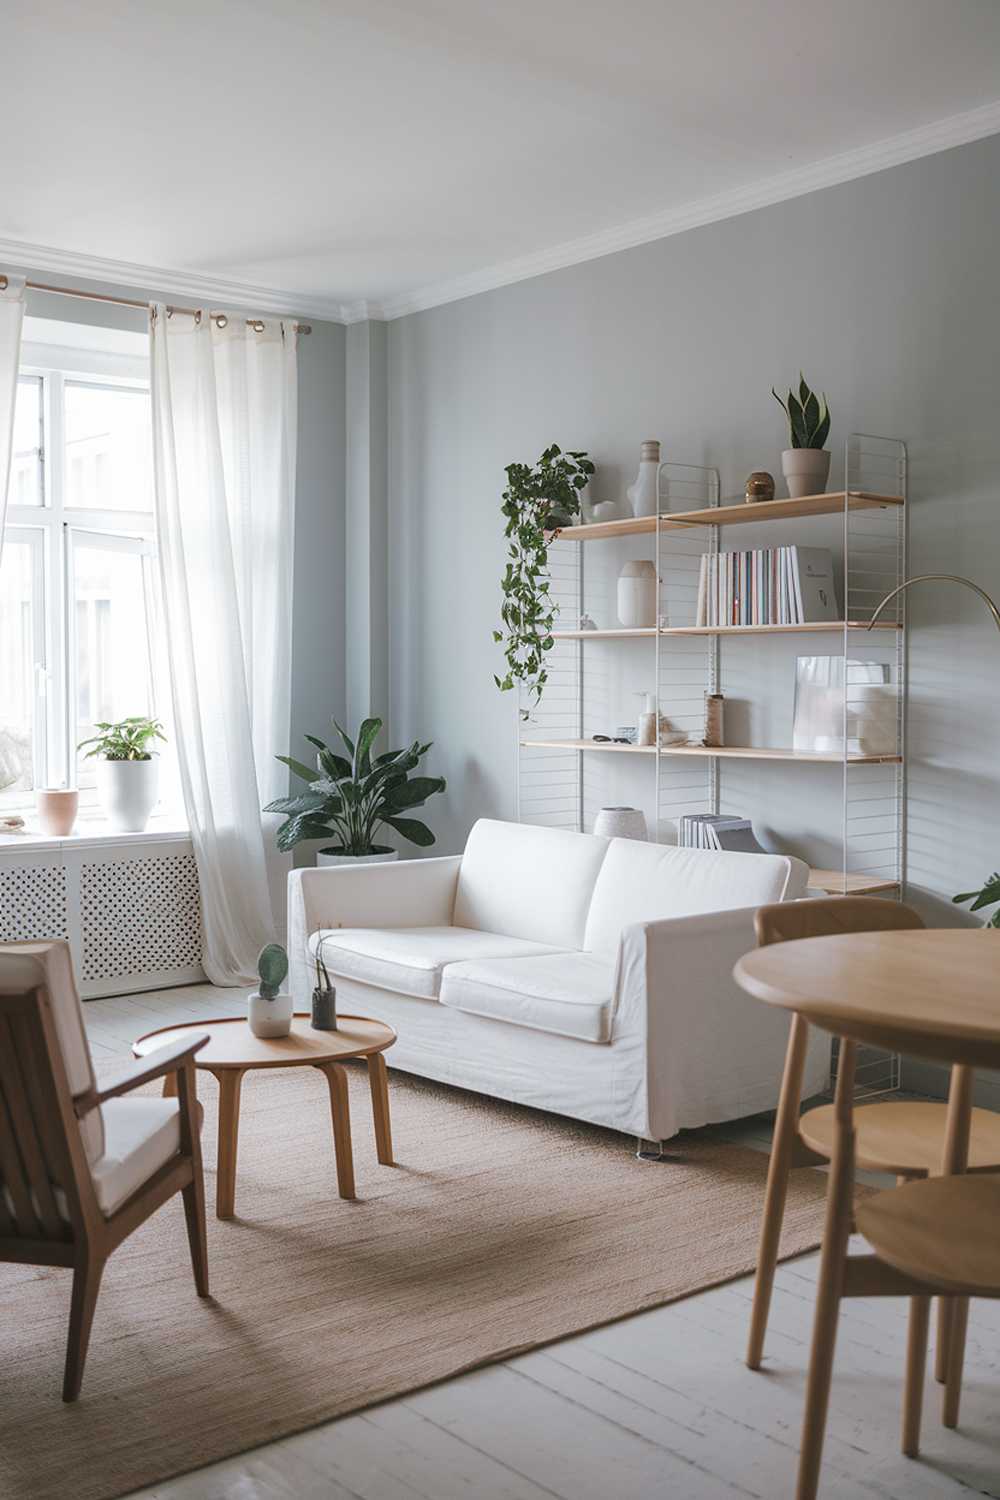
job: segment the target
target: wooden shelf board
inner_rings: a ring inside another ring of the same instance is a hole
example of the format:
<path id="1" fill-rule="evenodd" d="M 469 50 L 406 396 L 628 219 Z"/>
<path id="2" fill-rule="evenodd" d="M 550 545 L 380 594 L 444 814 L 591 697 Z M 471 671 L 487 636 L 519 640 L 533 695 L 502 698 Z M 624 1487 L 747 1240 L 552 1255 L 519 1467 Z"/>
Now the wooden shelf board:
<path id="1" fill-rule="evenodd" d="M 661 530 L 686 529 L 695 526 L 757 523 L 763 521 L 799 518 L 840 513 L 846 505 L 851 510 L 893 507 L 903 505 L 903 497 L 864 491 L 843 491 L 801 497 L 706 508 L 683 512 L 665 512 L 659 518 Z M 656 532 L 657 516 L 585 524 L 563 528 L 548 534 L 550 538 L 585 541 Z"/>
<path id="2" fill-rule="evenodd" d="M 881 880 L 874 877 L 861 874 L 849 874 L 845 876 L 843 871 L 810 868 L 808 885 L 809 889 L 822 891 L 831 895 L 864 895 L 890 892 L 898 890 L 899 882 L 895 880 Z"/>
<path id="3" fill-rule="evenodd" d="M 660 756 L 735 758 L 830 764 L 842 764 L 844 759 L 841 754 L 830 752 L 798 752 L 788 748 L 742 747 L 725 747 L 711 748 L 698 745 L 677 745 L 659 748 Z M 656 754 L 656 747 L 593 741 L 589 739 L 556 739 L 550 740 L 521 740 L 522 747 L 651 755 Z M 894 764 L 902 762 L 899 755 L 879 755 L 851 754 L 847 758 L 849 764 Z"/>
<path id="4" fill-rule="evenodd" d="M 844 621 L 827 621 L 792 624 L 766 624 L 756 625 L 664 627 L 657 632 L 655 627 L 552 631 L 553 639 L 566 640 L 652 638 L 658 634 L 662 637 L 673 636 L 732 636 L 771 633 L 779 634 L 836 632 L 845 629 Z M 879 630 L 901 630 L 902 624 L 892 621 L 877 621 L 872 629 Z M 867 631 L 867 622 L 848 621 L 845 627 L 851 631 Z"/>

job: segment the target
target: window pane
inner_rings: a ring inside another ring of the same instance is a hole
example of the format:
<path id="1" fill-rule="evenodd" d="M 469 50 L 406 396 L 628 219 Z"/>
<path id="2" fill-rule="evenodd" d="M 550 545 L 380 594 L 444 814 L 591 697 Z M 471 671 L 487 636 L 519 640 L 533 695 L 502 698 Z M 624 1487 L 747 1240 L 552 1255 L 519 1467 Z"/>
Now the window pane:
<path id="1" fill-rule="evenodd" d="M 66 505 L 74 507 L 152 512 L 153 506 L 150 399 L 148 391 L 67 382 L 65 386 L 65 465 Z"/>
<path id="2" fill-rule="evenodd" d="M 36 611 L 41 609 L 41 601 L 35 597 L 34 548 L 27 543 L 7 539 L 0 564 L 0 805 L 24 801 L 35 783 L 33 767 L 36 739 L 40 729 L 36 721 L 37 699 L 35 685 Z"/>
<path id="3" fill-rule="evenodd" d="M 73 552 L 73 599 L 75 650 L 75 744 L 94 735 L 97 722 L 111 722 L 152 712 L 148 629 L 141 557 L 138 553 L 76 543 Z M 78 757 L 79 788 L 83 791 L 95 785 L 95 762 L 81 753 Z"/>
<path id="4" fill-rule="evenodd" d="M 38 377 L 21 377 L 18 382 L 14 419 L 12 460 L 8 500 L 9 505 L 41 505 L 43 501 L 42 466 L 42 380 Z"/>

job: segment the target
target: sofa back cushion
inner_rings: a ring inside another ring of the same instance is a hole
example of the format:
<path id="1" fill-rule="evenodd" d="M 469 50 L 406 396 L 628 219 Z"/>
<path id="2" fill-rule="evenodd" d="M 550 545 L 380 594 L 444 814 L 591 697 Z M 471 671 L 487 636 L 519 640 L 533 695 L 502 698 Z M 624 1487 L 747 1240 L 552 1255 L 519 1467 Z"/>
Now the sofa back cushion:
<path id="1" fill-rule="evenodd" d="M 584 948 L 594 953 L 615 954 L 623 928 L 629 924 L 767 904 L 804 895 L 809 871 L 801 861 L 785 856 L 721 852 L 613 839 L 598 876 L 585 929 Z"/>
<path id="2" fill-rule="evenodd" d="M 454 924 L 568 949 L 581 949 L 595 882 L 609 845 L 607 838 L 483 819 L 471 829 L 459 873 L 454 916 Z"/>

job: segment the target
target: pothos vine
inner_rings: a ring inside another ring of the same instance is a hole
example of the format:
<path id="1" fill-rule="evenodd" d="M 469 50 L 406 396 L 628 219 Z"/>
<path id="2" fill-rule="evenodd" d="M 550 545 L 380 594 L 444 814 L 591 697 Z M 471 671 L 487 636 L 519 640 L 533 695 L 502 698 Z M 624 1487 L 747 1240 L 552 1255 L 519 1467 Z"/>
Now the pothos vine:
<path id="1" fill-rule="evenodd" d="M 585 451 L 564 452 L 555 444 L 546 449 L 534 466 L 518 463 L 506 466 L 507 486 L 503 493 L 501 510 L 506 519 L 505 536 L 509 543 L 508 558 L 502 580 L 501 628 L 493 632 L 494 641 L 504 647 L 506 674 L 493 678 L 501 691 L 510 691 L 520 682 L 538 704 L 548 678 L 544 655 L 552 649 L 556 610 L 550 596 L 548 561 L 549 534 L 570 523 L 580 512 L 580 495 L 595 470 Z"/>

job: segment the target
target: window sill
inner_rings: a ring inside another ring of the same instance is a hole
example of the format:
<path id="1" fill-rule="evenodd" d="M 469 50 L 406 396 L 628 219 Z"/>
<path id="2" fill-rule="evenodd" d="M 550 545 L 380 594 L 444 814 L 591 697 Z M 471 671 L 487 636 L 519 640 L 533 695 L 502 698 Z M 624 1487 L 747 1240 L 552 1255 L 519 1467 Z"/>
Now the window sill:
<path id="1" fill-rule="evenodd" d="M 72 834 L 65 837 L 50 836 L 30 827 L 19 833 L 0 832 L 0 857 L 9 852 L 55 852 L 65 849 L 124 847 L 149 844 L 190 842 L 190 831 L 176 818 L 153 818 L 144 832 L 125 833 L 113 831 L 100 818 L 81 819 Z"/>

